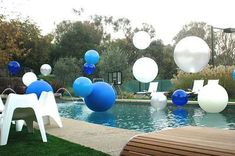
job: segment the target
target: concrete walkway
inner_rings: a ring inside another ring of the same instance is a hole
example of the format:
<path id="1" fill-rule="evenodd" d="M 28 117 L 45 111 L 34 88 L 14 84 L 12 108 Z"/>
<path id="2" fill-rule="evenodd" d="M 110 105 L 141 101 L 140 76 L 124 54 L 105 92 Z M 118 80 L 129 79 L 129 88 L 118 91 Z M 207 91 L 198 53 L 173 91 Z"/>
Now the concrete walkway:
<path id="1" fill-rule="evenodd" d="M 56 124 L 51 120 L 51 125 L 46 125 L 46 131 L 47 133 L 66 140 L 98 150 L 111 155 L 114 156 L 118 156 L 125 145 L 132 137 L 138 134 L 141 134 L 141 132 L 111 127 L 94 124 L 82 121 L 74 120 L 72 119 L 62 118 L 63 128 L 58 128 Z"/>

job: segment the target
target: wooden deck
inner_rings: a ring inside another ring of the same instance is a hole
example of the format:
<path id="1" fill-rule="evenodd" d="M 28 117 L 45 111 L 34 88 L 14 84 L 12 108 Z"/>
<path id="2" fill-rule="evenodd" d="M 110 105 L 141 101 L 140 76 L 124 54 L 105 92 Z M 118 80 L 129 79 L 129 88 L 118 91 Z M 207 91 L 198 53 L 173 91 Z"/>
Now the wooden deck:
<path id="1" fill-rule="evenodd" d="M 154 155 L 163 156 L 179 155 L 196 156 L 206 156 L 210 155 L 217 156 L 235 156 L 235 131 L 231 130 L 226 130 L 211 128 L 197 127 L 193 127 L 189 126 L 191 127 L 186 127 L 173 129 L 165 130 L 158 132 L 151 133 L 147 133 L 143 135 L 138 135 L 132 138 L 126 145 L 121 152 L 121 156 L 144 156 L 149 155 L 156 156 Z"/>

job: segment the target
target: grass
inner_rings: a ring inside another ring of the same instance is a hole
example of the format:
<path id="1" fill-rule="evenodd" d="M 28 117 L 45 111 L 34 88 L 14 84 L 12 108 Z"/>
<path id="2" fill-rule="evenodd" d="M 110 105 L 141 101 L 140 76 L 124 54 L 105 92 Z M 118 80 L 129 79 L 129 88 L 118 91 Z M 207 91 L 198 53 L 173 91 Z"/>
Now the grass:
<path id="1" fill-rule="evenodd" d="M 72 143 L 68 141 L 58 138 L 48 134 L 47 135 L 48 142 L 43 144 L 40 133 L 37 129 L 32 135 L 32 133 L 28 133 L 25 127 L 24 127 L 23 131 L 19 132 L 15 132 L 14 126 L 10 126 L 12 127 L 9 136 L 8 140 L 8 144 L 4 146 L 0 146 L 0 156 L 33 156 L 31 155 L 38 156 L 46 155 L 49 156 L 101 156 L 108 156 L 108 154 L 103 153 L 87 147 L 82 146 L 78 144 Z"/>

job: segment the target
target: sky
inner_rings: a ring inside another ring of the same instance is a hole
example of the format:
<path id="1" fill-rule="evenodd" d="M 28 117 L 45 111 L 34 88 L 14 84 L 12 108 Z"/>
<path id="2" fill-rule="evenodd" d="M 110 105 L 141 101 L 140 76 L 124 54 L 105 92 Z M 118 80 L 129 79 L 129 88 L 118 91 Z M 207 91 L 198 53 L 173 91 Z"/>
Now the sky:
<path id="1" fill-rule="evenodd" d="M 230 27 L 235 28 L 235 0 L 0 0 L 0 9 L 0 13 L 8 14 L 12 17 L 20 14 L 24 18 L 28 17 L 34 21 L 40 28 L 43 34 L 47 34 L 55 29 L 57 24 L 64 20 L 73 20 L 71 21 L 88 19 L 90 15 L 99 15 L 112 16 L 115 18 L 120 18 L 124 17 L 130 19 L 132 25 L 137 27 L 144 23 L 152 24 L 156 30 L 156 36 L 158 39 L 162 39 L 164 44 L 172 44 L 173 37 L 182 29 L 183 25 L 188 24 L 191 22 L 198 22 L 202 21 L 215 27 L 226 28 Z M 73 8 L 78 10 L 83 7 L 84 11 L 81 17 L 78 16 L 73 13 Z"/>

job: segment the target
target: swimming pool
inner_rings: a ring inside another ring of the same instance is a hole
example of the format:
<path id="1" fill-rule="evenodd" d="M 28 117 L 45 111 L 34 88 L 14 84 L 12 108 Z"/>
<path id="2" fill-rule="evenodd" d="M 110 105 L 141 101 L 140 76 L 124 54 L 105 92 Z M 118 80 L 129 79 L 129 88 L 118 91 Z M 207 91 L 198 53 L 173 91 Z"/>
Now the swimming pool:
<path id="1" fill-rule="evenodd" d="M 69 102 L 65 103 L 58 103 L 59 112 L 63 117 L 86 121 L 92 123 L 121 128 L 141 131 L 144 132 L 158 131 L 163 129 L 175 127 L 180 127 L 190 125 L 195 126 L 199 126 L 214 127 L 226 129 L 235 129 L 235 106 L 227 106 L 223 112 L 213 114 L 204 112 L 198 105 L 187 105 L 183 107 L 177 107 L 172 104 L 168 104 L 167 108 L 162 111 L 156 111 L 152 108 L 150 104 L 120 103 L 115 104 L 113 108 L 106 112 L 100 113 L 89 110 L 86 105 L 81 103 L 76 103 Z"/>

